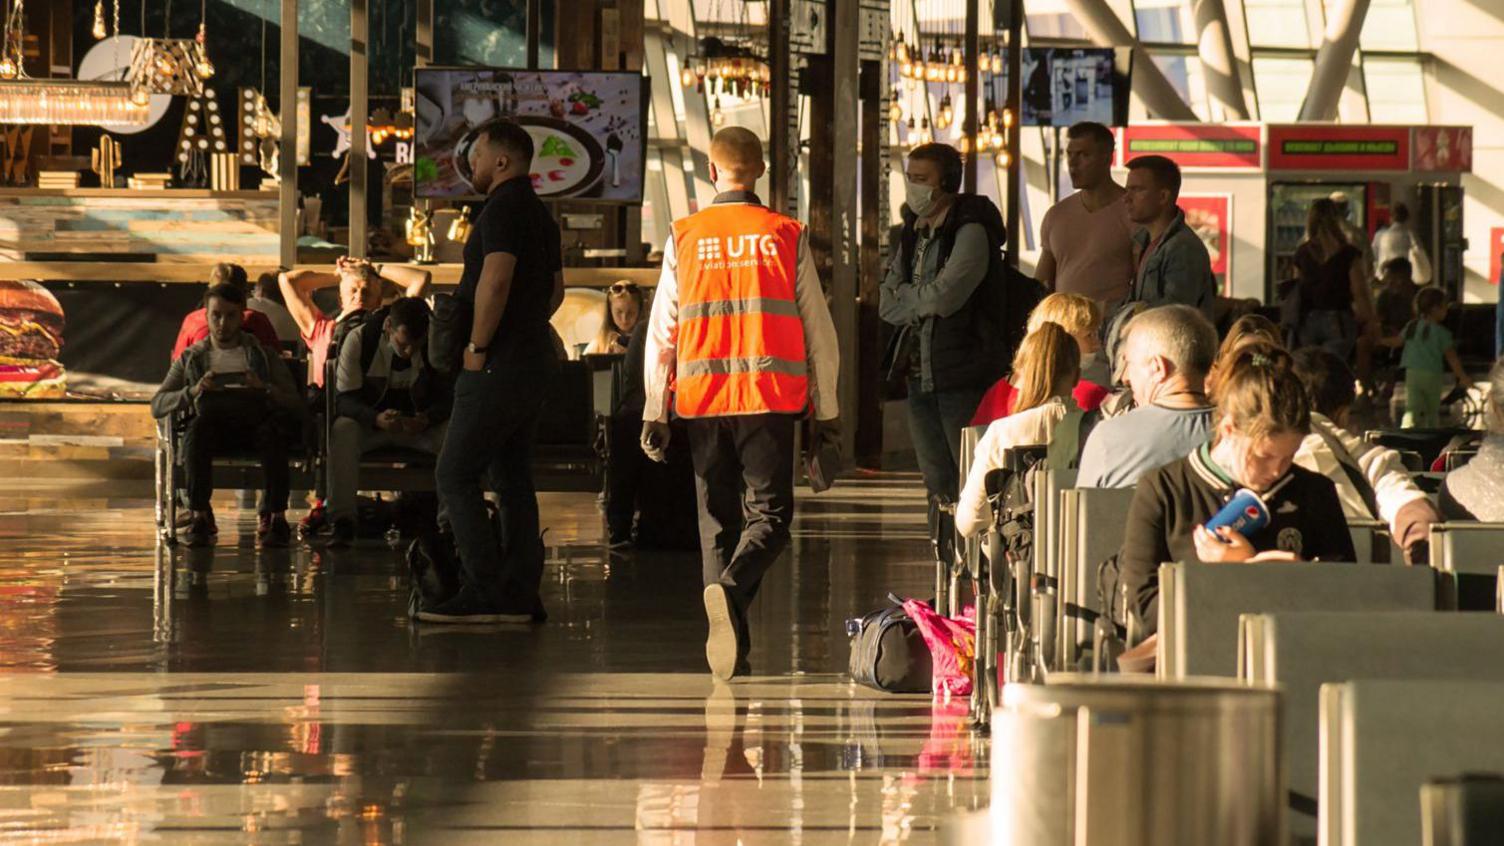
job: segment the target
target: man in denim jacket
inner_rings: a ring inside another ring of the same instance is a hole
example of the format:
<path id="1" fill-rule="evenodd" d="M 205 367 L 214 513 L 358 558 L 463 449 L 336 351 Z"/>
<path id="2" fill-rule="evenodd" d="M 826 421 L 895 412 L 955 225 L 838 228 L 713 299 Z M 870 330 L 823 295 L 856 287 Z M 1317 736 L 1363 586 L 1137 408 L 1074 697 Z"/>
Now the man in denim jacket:
<path id="1" fill-rule="evenodd" d="M 1125 198 L 1130 219 L 1140 227 L 1134 235 L 1138 257 L 1138 268 L 1129 302 L 1140 301 L 1151 307 L 1170 304 L 1183 304 L 1199 309 L 1210 319 L 1215 319 L 1214 309 L 1218 292 L 1207 249 L 1199 236 L 1187 226 L 1184 214 L 1176 205 L 1182 182 L 1179 167 L 1163 156 L 1143 156 L 1129 161 Z"/>

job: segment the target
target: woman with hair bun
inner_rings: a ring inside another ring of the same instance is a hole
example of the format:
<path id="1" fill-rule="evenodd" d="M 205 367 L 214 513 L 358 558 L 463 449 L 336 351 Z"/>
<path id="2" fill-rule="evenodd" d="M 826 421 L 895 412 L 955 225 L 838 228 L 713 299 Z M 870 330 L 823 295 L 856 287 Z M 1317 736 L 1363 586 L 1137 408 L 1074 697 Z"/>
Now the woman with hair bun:
<path id="1" fill-rule="evenodd" d="M 1274 345 L 1253 345 L 1241 351 L 1226 370 L 1220 388 L 1213 439 L 1187 457 L 1146 474 L 1137 485 L 1118 562 L 1123 585 L 1150 632 L 1157 628 L 1157 568 L 1169 561 L 1235 562 L 1254 561 L 1354 561 L 1355 553 L 1335 485 L 1327 478 L 1292 463 L 1311 425 L 1310 401 L 1288 353 Z M 1268 513 L 1268 525 L 1246 534 L 1227 528 L 1209 532 L 1204 525 L 1245 488 L 1259 497 Z"/>

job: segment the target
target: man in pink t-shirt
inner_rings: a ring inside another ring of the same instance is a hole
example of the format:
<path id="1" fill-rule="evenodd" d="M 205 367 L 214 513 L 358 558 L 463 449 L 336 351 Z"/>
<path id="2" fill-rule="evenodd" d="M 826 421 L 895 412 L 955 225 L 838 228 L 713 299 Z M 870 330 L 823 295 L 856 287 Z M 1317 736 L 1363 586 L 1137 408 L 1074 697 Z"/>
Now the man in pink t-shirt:
<path id="1" fill-rule="evenodd" d="M 1057 292 L 1085 295 L 1110 308 L 1128 297 L 1135 273 L 1132 236 L 1134 228 L 1123 200 L 1125 189 L 1112 180 L 1111 171 L 1115 140 L 1111 130 L 1099 123 L 1083 122 L 1069 127 L 1066 153 L 1068 172 L 1076 192 L 1047 211 L 1041 224 L 1042 250 L 1036 271 L 1038 280 Z"/>

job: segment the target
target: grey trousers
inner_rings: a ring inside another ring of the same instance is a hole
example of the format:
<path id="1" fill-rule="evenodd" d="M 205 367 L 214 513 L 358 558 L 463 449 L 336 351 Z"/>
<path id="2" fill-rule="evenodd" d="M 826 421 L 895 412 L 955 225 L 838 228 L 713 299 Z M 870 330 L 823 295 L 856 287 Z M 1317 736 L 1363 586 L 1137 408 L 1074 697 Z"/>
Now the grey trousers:
<path id="1" fill-rule="evenodd" d="M 334 423 L 329 452 L 329 468 L 327 508 L 331 519 L 355 517 L 356 496 L 359 486 L 360 457 L 367 452 L 388 447 L 399 447 L 418 450 L 437 456 L 443 444 L 447 423 L 437 424 L 416 435 L 404 435 L 368 427 L 353 418 L 340 416 Z"/>

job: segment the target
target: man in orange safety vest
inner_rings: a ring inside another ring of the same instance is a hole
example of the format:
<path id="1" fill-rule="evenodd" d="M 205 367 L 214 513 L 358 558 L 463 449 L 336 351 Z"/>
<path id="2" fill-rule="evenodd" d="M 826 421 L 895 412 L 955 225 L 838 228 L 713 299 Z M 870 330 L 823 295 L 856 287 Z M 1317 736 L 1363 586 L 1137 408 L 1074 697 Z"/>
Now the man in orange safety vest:
<path id="1" fill-rule="evenodd" d="M 705 588 L 703 595 L 709 630 L 705 652 L 712 674 L 723 680 L 748 672 L 747 610 L 765 573 L 788 544 L 793 511 L 795 421 L 812 407 L 816 446 L 839 440 L 837 382 L 839 367 L 837 337 L 802 224 L 762 206 L 753 188 L 765 169 L 760 139 L 746 128 L 729 127 L 716 132 L 710 149 L 710 176 L 719 193 L 710 207 L 674 223 L 649 321 L 645 348 L 643 449 L 649 457 L 662 462 L 669 438 L 669 401 L 686 426 L 695 473 Z"/>

